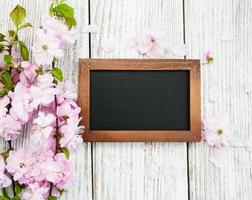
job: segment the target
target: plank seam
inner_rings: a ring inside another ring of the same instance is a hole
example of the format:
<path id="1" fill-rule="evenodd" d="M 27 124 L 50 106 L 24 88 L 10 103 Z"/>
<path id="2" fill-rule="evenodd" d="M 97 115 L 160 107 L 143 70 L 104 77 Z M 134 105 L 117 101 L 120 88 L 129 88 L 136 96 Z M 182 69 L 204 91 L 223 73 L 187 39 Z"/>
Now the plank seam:
<path id="1" fill-rule="evenodd" d="M 188 200 L 190 200 L 190 171 L 189 166 L 190 168 L 189 163 L 189 144 L 187 141 L 186 146 L 187 158 L 186 163 L 187 161 L 187 183 L 188 193 L 187 197 L 188 195 Z M 186 44 L 186 31 L 185 28 L 186 30 L 185 22 L 186 24 L 185 8 L 185 0 L 181 0 L 184 2 L 182 2 L 183 16 L 183 43 Z M 184 56 L 184 59 L 186 59 L 186 56 Z"/>
<path id="2" fill-rule="evenodd" d="M 93 142 L 91 142 L 91 180 L 92 184 L 91 182 L 92 187 L 91 190 L 92 200 L 94 200 L 94 162 L 93 147 Z M 88 22 L 90 26 L 91 24 L 91 2 L 92 1 L 88 0 Z M 92 47 L 91 46 L 92 42 L 91 44 L 91 33 L 89 33 L 89 39 L 88 37 L 89 47 L 89 58 L 91 58 Z"/>

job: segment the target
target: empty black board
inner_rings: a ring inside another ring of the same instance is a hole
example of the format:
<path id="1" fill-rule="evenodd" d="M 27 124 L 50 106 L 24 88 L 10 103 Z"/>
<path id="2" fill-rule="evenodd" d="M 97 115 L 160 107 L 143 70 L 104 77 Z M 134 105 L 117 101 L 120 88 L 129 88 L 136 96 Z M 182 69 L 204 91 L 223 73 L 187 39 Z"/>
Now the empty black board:
<path id="1" fill-rule="evenodd" d="M 141 70 L 137 71 L 127 70 L 90 70 L 90 130 L 190 130 L 190 119 L 189 115 L 190 110 L 189 95 L 189 71 L 175 70 L 161 70 L 145 71 Z"/>

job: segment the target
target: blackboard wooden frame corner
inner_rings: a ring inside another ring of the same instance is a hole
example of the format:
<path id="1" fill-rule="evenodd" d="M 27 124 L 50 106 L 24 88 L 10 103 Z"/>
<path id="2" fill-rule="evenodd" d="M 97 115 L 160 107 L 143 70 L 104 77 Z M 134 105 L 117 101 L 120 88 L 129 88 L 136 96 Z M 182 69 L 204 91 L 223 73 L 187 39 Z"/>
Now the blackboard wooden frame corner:
<path id="1" fill-rule="evenodd" d="M 85 130 L 83 134 L 83 141 L 86 142 L 197 142 L 201 140 L 201 105 L 200 82 L 200 60 L 194 59 L 118 59 L 79 59 L 79 74 L 78 97 L 78 102 L 81 108 L 82 123 L 85 127 Z M 90 130 L 90 70 L 190 70 L 190 130 L 164 130 L 149 130 L 145 131 L 137 130 L 130 130 L 124 131 L 116 130 Z"/>

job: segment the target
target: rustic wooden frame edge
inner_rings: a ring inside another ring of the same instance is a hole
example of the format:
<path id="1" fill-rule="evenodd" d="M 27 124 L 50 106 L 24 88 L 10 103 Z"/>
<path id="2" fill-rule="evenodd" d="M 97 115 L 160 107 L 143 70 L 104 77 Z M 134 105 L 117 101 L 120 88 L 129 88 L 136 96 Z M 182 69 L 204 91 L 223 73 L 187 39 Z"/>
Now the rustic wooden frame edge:
<path id="1" fill-rule="evenodd" d="M 86 142 L 195 142 L 201 140 L 201 116 L 200 103 L 201 99 L 200 96 L 200 61 L 193 59 L 188 60 L 186 59 L 153 59 L 149 60 L 145 59 L 79 59 L 79 72 L 78 101 L 79 104 L 82 109 L 81 114 L 85 128 L 83 135 L 83 140 Z M 126 130 L 128 131 L 92 130 L 89 129 L 89 117 L 90 103 L 89 99 L 90 87 L 90 70 L 190 70 L 190 131 L 166 131 L 152 130 L 144 131 Z M 155 65 L 155 68 L 152 66 Z"/>

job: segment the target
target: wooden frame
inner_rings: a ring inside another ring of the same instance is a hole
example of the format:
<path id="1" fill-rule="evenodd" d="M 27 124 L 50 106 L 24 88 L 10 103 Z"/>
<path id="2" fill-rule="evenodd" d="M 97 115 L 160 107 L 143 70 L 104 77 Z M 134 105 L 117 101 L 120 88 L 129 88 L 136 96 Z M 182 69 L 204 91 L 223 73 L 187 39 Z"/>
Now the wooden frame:
<path id="1" fill-rule="evenodd" d="M 85 128 L 83 136 L 83 140 L 89 142 L 145 142 L 149 141 L 158 142 L 185 142 L 200 141 L 201 137 L 201 127 L 200 94 L 200 64 L 199 60 L 187 60 L 165 59 L 153 59 L 149 60 L 145 59 L 80 59 L 79 78 L 79 104 L 82 110 L 81 114 Z M 90 130 L 89 126 L 90 104 L 90 70 L 189 70 L 190 72 L 190 130 L 182 131 L 158 131 L 149 130 L 145 131 L 120 131 L 98 130 Z"/>

